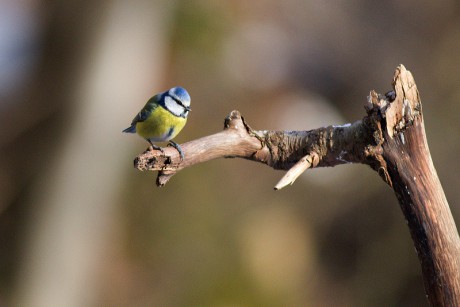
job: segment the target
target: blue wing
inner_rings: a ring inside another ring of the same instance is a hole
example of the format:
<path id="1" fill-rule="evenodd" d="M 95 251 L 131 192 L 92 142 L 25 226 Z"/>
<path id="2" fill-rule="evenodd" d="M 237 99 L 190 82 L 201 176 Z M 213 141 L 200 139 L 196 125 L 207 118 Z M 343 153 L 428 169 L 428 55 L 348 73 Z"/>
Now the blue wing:
<path id="1" fill-rule="evenodd" d="M 149 118 L 149 117 L 154 110 L 159 106 L 158 103 L 162 97 L 161 93 L 160 95 L 156 95 L 149 99 L 149 100 L 143 108 L 134 118 L 131 123 L 131 126 L 123 130 L 122 132 L 129 133 L 136 133 L 136 125 L 138 122 L 142 122 Z"/>
<path id="2" fill-rule="evenodd" d="M 136 127 L 135 125 L 131 125 L 131 126 L 123 130 L 122 132 L 127 133 L 136 133 Z"/>

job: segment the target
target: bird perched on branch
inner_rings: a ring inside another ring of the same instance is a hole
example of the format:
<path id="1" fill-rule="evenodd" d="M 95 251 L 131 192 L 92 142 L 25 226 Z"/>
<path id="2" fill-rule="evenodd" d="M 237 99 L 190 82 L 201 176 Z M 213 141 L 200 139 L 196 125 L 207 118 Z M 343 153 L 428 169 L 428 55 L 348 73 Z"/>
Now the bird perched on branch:
<path id="1" fill-rule="evenodd" d="M 191 99 L 187 91 L 181 87 L 173 87 L 167 91 L 156 95 L 149 99 L 140 112 L 136 115 L 132 121 L 131 126 L 122 131 L 126 133 L 136 133 L 140 136 L 148 141 L 153 149 L 159 150 L 163 152 L 163 149 L 152 143 L 159 142 L 169 142 L 170 145 L 176 148 L 180 155 L 182 160 L 185 158 L 182 150 L 179 145 L 172 140 L 182 129 L 186 124 L 188 113 L 191 111 L 190 106 Z"/>

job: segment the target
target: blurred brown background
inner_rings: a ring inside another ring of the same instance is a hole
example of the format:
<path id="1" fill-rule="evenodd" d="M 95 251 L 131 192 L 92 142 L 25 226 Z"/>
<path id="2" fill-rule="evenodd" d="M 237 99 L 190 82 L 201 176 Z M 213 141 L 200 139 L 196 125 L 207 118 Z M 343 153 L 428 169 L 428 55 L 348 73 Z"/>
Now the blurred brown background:
<path id="1" fill-rule="evenodd" d="M 131 160 L 148 146 L 141 138 L 120 133 L 151 95 L 177 85 L 187 88 L 192 98 L 192 109 L 187 126 L 175 141 L 180 143 L 219 131 L 228 112 L 237 108 L 254 129 L 302 130 L 356 121 L 364 117 L 363 105 L 369 90 L 388 91 L 395 67 L 402 62 L 414 74 L 422 97 L 428 139 L 435 164 L 457 223 L 460 217 L 459 163 L 455 162 L 459 153 L 460 74 L 460 4 L 453 0 L 431 1 L 299 1 L 170 1 L 74 1 L 5 0 L 0 3 L 0 305 L 33 306 L 150 306 L 426 306 L 419 265 L 406 225 L 393 192 L 367 166 L 353 165 L 307 171 L 294 185 L 274 193 L 273 186 L 283 174 L 260 164 L 237 159 L 211 161 L 180 172 L 162 189 L 154 187 L 155 173 L 141 173 L 133 169 Z"/>

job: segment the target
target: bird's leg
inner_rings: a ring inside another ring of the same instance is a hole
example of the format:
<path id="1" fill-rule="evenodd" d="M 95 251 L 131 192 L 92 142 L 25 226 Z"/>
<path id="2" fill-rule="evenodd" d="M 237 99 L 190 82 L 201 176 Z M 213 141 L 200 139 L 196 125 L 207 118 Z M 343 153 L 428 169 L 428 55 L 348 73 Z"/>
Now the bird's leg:
<path id="1" fill-rule="evenodd" d="M 163 155 L 165 155 L 165 151 L 164 153 L 163 147 L 162 149 L 161 147 L 154 144 L 149 140 L 147 140 L 151 146 L 150 147 L 152 151 L 153 149 L 161 151 Z"/>
<path id="2" fill-rule="evenodd" d="M 185 157 L 183 152 L 181 148 L 178 144 L 171 140 L 170 139 L 168 146 L 171 146 L 175 148 L 179 153 L 181 158 L 181 162 L 183 161 Z"/>

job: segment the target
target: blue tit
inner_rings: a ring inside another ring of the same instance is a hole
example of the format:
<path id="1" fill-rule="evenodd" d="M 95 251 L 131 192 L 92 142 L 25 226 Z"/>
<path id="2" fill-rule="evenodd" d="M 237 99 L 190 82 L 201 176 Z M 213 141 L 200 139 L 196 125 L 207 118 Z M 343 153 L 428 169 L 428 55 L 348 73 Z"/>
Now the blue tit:
<path id="1" fill-rule="evenodd" d="M 156 95 L 149 99 L 143 108 L 133 119 L 130 127 L 126 128 L 123 132 L 130 133 L 136 133 L 150 143 L 153 148 L 163 152 L 162 148 L 152 143 L 157 142 L 169 142 L 169 144 L 176 148 L 180 155 L 183 161 L 184 155 L 179 145 L 172 140 L 182 129 L 186 124 L 188 113 L 191 111 L 190 106 L 191 99 L 187 91 L 181 87 L 174 87 L 167 91 Z"/>

